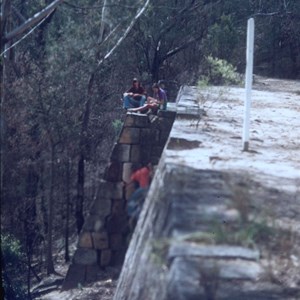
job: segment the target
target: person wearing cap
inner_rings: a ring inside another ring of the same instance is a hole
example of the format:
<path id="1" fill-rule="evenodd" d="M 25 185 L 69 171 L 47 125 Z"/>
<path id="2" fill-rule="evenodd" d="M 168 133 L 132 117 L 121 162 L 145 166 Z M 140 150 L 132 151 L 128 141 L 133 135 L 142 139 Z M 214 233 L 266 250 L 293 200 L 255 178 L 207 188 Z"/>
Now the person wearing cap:
<path id="1" fill-rule="evenodd" d="M 134 108 L 140 107 L 144 105 L 146 100 L 146 92 L 144 88 L 142 86 L 137 78 L 134 78 L 132 82 L 132 86 L 128 91 L 123 94 L 123 106 L 125 109 Z"/>
<path id="2" fill-rule="evenodd" d="M 163 110 L 166 110 L 167 106 L 167 99 L 166 92 L 162 89 L 158 83 L 154 83 L 152 87 L 153 93 L 153 97 L 148 96 L 147 99 L 146 103 L 142 106 L 135 108 L 129 108 L 128 111 L 133 112 L 144 112 L 148 113 L 149 111 L 155 114 L 159 108 Z"/>

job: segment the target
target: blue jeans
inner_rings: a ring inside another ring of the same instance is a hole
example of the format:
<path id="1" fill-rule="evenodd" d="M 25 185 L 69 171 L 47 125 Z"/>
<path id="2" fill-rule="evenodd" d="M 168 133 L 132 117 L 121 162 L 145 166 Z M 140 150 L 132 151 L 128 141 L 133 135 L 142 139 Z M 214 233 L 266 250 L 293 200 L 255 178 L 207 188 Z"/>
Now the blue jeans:
<path id="1" fill-rule="evenodd" d="M 139 188 L 135 190 L 131 196 L 128 201 L 127 207 L 127 211 L 129 216 L 135 218 L 137 218 L 142 208 L 142 206 L 148 191 L 148 188 Z"/>
<path id="2" fill-rule="evenodd" d="M 145 104 L 146 98 L 145 96 L 142 96 L 140 100 L 135 100 L 133 97 L 129 96 L 125 96 L 123 100 L 124 101 L 123 103 L 123 107 L 126 109 L 131 108 L 135 108 L 143 106 Z"/>

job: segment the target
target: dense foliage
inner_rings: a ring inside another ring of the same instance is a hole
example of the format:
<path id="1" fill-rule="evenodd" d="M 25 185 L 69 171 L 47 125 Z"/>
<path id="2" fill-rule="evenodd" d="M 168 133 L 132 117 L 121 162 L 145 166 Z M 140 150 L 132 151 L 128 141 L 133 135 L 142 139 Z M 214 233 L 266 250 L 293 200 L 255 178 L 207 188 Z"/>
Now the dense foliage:
<path id="1" fill-rule="evenodd" d="M 1 10 L 1 196 L 2 231 L 16 236 L 24 249 L 29 274 L 33 275 L 32 262 L 35 258 L 35 271 L 52 273 L 54 269 L 53 250 L 63 243 L 68 260 L 68 243 L 71 234 L 80 231 L 86 211 L 93 199 L 97 197 L 98 183 L 124 116 L 119 96 L 130 85 L 132 77 L 139 77 L 148 88 L 154 81 L 163 80 L 174 83 L 171 88 L 167 83 L 170 101 L 174 100 L 178 87 L 183 84 L 195 84 L 204 76 L 210 76 L 215 84 L 222 83 L 219 78 L 227 72 L 229 78 L 235 71 L 243 73 L 245 68 L 246 25 L 248 17 L 254 17 L 256 25 L 254 73 L 273 77 L 300 78 L 300 1 L 212 0 L 150 0 L 90 0 L 68 1 L 34 0 L 3 0 Z M 42 18 L 12 38 L 8 34 L 53 2 L 57 5 Z"/>
<path id="2" fill-rule="evenodd" d="M 10 299 L 23 300 L 28 299 L 26 293 L 26 286 L 23 281 L 22 274 L 26 273 L 26 265 L 23 260 L 23 255 L 19 241 L 9 235 L 1 235 L 1 261 L 2 281 L 3 287 L 6 292 L 4 299 L 8 300 Z"/>

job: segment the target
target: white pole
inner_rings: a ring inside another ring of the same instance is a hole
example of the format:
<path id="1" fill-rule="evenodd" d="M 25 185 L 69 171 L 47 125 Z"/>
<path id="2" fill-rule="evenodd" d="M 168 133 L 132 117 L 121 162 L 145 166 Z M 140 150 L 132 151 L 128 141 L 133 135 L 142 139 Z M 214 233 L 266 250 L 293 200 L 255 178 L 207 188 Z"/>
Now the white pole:
<path id="1" fill-rule="evenodd" d="M 246 95 L 244 105 L 244 113 L 243 136 L 243 151 L 248 151 L 249 147 L 249 129 L 250 119 L 251 97 L 252 84 L 253 70 L 253 64 L 254 42 L 254 20 L 255 19 L 251 18 L 248 20 L 247 35 L 247 41 L 246 60 L 246 64 L 245 85 Z"/>

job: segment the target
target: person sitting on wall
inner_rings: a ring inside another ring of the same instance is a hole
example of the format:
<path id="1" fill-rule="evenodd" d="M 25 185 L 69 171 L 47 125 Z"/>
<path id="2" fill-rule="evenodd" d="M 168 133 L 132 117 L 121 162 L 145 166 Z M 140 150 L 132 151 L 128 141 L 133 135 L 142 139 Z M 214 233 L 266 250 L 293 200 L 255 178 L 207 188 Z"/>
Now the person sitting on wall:
<path id="1" fill-rule="evenodd" d="M 139 185 L 138 186 L 134 192 L 132 194 L 128 200 L 127 207 L 128 216 L 129 216 L 131 223 L 136 221 L 142 208 L 143 203 L 145 199 L 149 188 L 152 175 L 153 171 L 152 163 L 148 163 L 147 165 L 141 168 L 140 168 L 133 172 L 130 178 L 130 182 L 127 184 L 132 184 L 130 183 L 135 182 Z"/>
<path id="2" fill-rule="evenodd" d="M 167 97 L 165 91 L 156 83 L 154 83 L 152 87 L 153 93 L 153 97 L 148 96 L 147 98 L 147 102 L 142 106 L 135 108 L 128 109 L 128 111 L 135 112 L 148 112 L 149 108 L 155 114 L 159 107 L 160 108 L 165 110 L 166 109 L 167 101 Z"/>
<path id="3" fill-rule="evenodd" d="M 133 108 L 128 109 L 128 111 L 133 112 L 139 112 L 146 113 L 150 110 L 152 110 L 152 112 L 156 112 L 160 104 L 160 102 L 156 99 L 148 96 L 147 98 L 147 102 L 142 106 L 141 107 Z"/>
<path id="4" fill-rule="evenodd" d="M 166 110 L 167 106 L 167 97 L 166 92 L 162 89 L 158 83 L 154 83 L 152 87 L 153 93 L 153 98 L 157 99 L 159 101 L 160 105 L 160 109 L 165 110 Z"/>
<path id="5" fill-rule="evenodd" d="M 146 92 L 144 88 L 142 86 L 137 78 L 134 78 L 132 83 L 132 87 L 126 92 L 123 95 L 123 106 L 125 109 L 134 108 L 140 107 L 143 106 L 146 100 Z"/>

